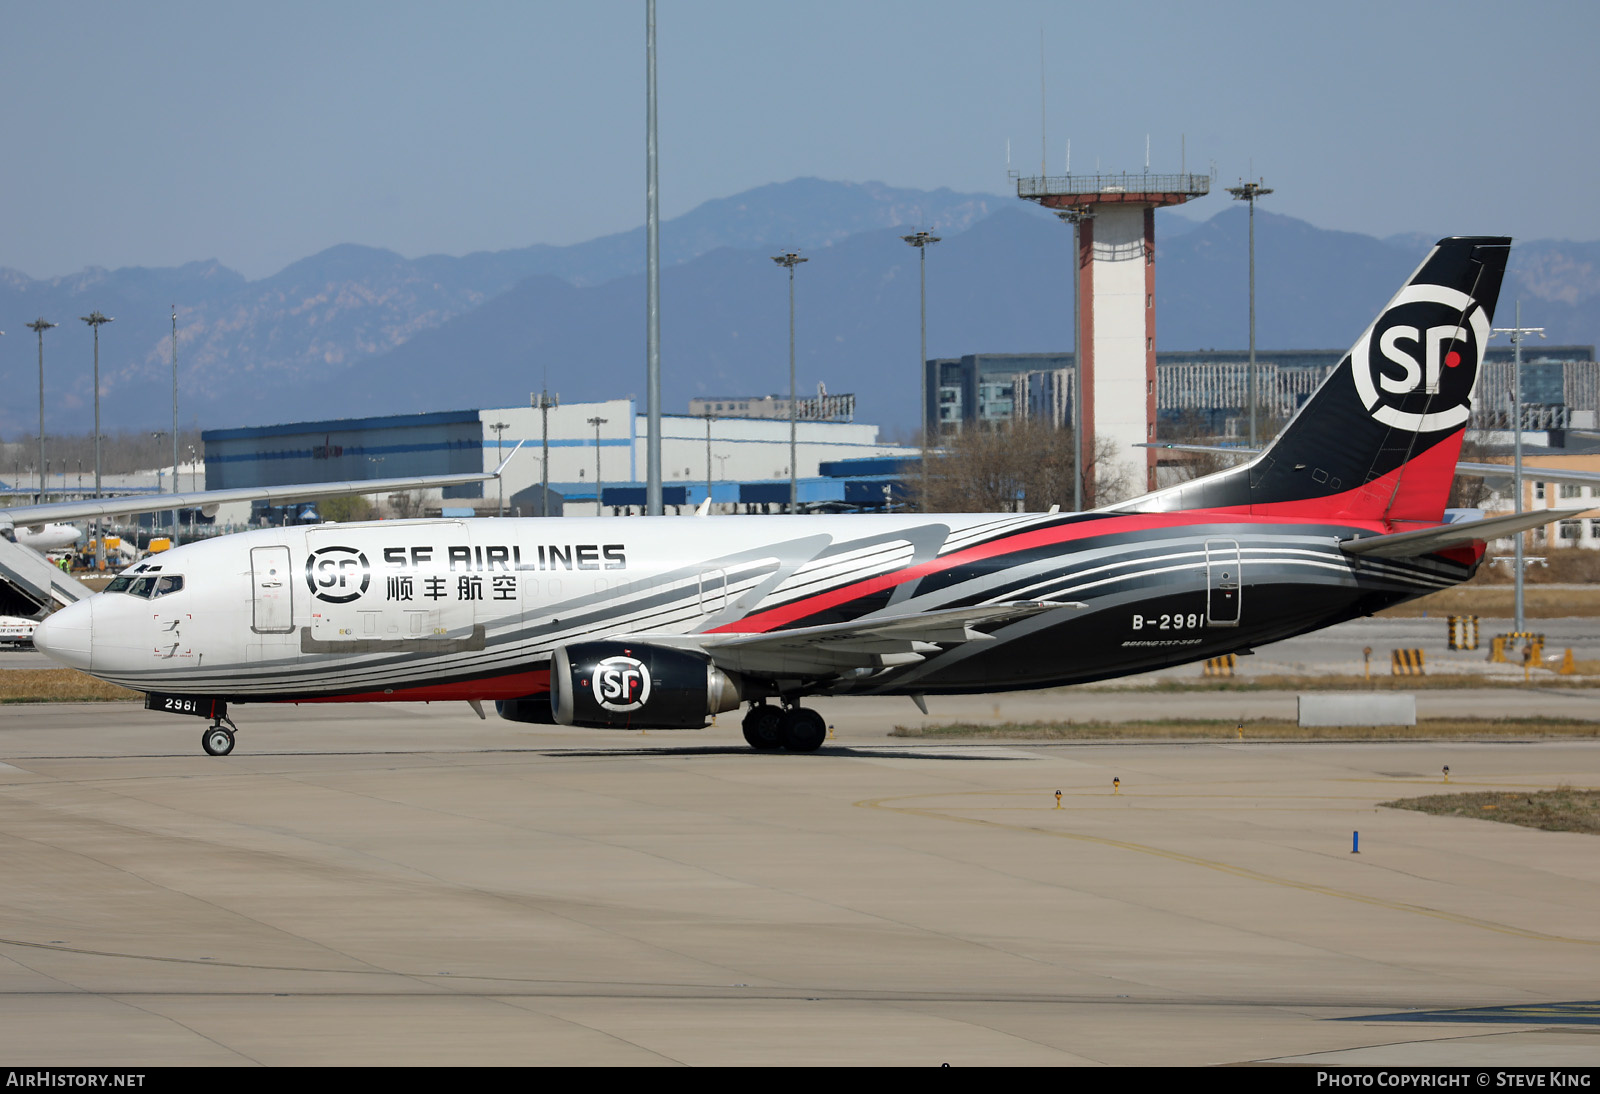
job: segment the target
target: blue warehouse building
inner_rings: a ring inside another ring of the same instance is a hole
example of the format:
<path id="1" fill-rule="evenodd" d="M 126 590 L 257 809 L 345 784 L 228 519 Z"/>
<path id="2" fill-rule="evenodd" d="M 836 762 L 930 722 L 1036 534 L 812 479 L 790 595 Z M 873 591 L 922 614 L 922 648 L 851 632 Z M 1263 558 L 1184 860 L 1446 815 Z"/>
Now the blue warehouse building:
<path id="1" fill-rule="evenodd" d="M 284 484 L 480 472 L 483 465 L 484 443 L 480 412 L 471 410 L 397 416 L 320 421 L 203 432 L 207 490 Z M 445 499 L 482 499 L 482 483 L 446 488 Z"/>

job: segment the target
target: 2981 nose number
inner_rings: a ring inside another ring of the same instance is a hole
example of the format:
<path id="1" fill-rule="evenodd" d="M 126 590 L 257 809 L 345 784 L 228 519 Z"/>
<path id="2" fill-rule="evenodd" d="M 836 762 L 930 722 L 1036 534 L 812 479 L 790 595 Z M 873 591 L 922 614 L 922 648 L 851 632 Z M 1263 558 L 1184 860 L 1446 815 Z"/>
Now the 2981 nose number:
<path id="1" fill-rule="evenodd" d="M 1135 631 L 1146 629 L 1165 631 L 1178 631 L 1204 628 L 1205 622 L 1204 613 L 1196 613 L 1163 613 L 1159 615 L 1144 616 L 1136 614 L 1131 617 L 1131 629 Z"/>

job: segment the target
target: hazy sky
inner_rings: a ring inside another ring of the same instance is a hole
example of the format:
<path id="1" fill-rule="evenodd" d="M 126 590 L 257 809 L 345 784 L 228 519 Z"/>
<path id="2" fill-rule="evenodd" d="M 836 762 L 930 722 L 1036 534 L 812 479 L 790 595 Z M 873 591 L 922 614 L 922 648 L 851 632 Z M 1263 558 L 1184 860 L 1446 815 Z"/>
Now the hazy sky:
<path id="1" fill-rule="evenodd" d="M 708 199 L 798 176 L 1006 193 L 1006 141 L 1019 171 L 1040 170 L 1042 26 L 1049 173 L 1062 172 L 1070 137 L 1074 173 L 1143 169 L 1147 133 L 1153 170 L 1178 170 L 1184 137 L 1190 170 L 1216 170 L 1223 186 L 1254 170 L 1276 189 L 1269 207 L 1327 227 L 1371 233 L 1507 233 L 1524 238 L 1600 239 L 1600 140 L 1592 114 L 1600 98 L 1600 5 L 1590 2 L 1087 4 L 1017 0 L 889 2 L 660 0 L 658 15 L 662 214 L 672 217 Z M 641 224 L 644 214 L 644 1 L 522 2 L 29 3 L 9 3 L 1 46 L 0 264 L 42 278 L 93 266 L 166 265 L 213 257 L 255 279 L 338 242 L 385 246 L 409 256 L 576 242 Z M 1214 195 L 1191 209 L 1209 217 L 1226 199 Z"/>

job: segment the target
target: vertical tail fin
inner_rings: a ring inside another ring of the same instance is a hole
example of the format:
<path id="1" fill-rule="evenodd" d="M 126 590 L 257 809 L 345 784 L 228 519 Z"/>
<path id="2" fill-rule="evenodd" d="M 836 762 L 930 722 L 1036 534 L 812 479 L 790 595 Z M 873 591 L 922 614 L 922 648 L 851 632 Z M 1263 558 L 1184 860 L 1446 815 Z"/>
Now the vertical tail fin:
<path id="1" fill-rule="evenodd" d="M 1274 442 L 1252 462 L 1130 503 L 1130 509 L 1220 509 L 1266 515 L 1427 523 L 1441 522 L 1489 335 L 1511 242 L 1506 237 L 1459 237 L 1442 239 Z"/>

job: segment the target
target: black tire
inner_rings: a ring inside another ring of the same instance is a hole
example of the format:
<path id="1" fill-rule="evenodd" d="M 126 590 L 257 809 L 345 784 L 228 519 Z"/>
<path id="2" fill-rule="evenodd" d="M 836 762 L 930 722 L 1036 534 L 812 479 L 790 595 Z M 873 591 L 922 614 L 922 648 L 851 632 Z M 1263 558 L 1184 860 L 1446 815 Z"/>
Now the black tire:
<path id="1" fill-rule="evenodd" d="M 791 752 L 812 752 L 818 750 L 826 738 L 827 730 L 825 719 L 817 712 L 808 708 L 792 707 L 783 713 L 779 728 L 779 733 L 783 747 Z"/>
<path id="2" fill-rule="evenodd" d="M 220 726 L 207 727 L 202 736 L 202 747 L 207 754 L 213 756 L 224 756 L 230 754 L 235 744 L 234 734 L 229 730 Z"/>
<path id="3" fill-rule="evenodd" d="M 780 726 L 783 715 L 778 708 L 762 703 L 753 705 L 743 720 L 742 726 L 745 739 L 750 746 L 758 750 L 769 750 L 778 748 L 783 743 L 780 734 Z"/>

